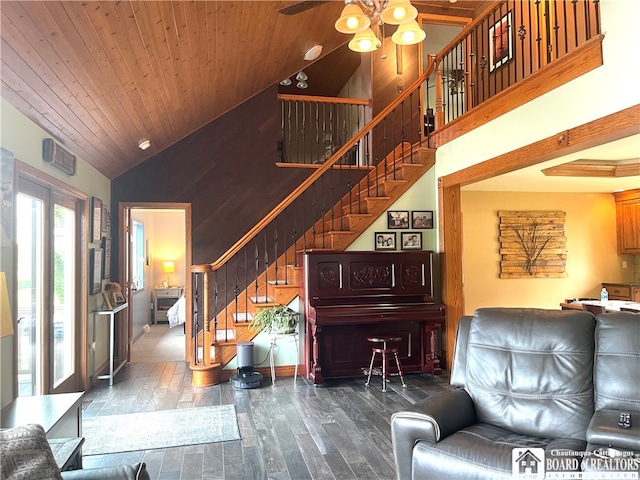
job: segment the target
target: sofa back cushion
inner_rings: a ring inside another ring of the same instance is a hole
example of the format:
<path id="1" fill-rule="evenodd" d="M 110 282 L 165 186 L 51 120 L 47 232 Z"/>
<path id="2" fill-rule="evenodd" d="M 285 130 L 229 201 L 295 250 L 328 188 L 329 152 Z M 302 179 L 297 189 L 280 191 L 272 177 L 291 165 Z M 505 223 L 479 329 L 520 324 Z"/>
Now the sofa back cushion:
<path id="1" fill-rule="evenodd" d="M 534 309 L 530 308 L 487 308 L 477 310 L 471 323 L 468 343 L 465 387 L 474 402 L 478 420 L 516 432 L 540 437 L 585 439 L 586 429 L 594 411 L 593 388 L 593 369 L 595 318 L 590 312 Z"/>
<path id="2" fill-rule="evenodd" d="M 598 314 L 596 332 L 596 347 L 594 373 L 595 403 L 596 410 L 606 409 L 640 411 L 640 315 L 628 312 Z"/>

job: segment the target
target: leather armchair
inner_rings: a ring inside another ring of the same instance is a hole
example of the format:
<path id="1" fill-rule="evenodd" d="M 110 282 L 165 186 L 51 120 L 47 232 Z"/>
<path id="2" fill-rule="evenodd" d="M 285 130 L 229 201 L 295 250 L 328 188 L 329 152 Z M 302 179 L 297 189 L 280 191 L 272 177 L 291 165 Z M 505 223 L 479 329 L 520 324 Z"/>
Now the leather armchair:
<path id="1" fill-rule="evenodd" d="M 582 464 L 582 471 L 594 472 L 611 470 L 623 461 L 627 471 L 640 472 L 640 314 L 621 312 L 598 315 L 595 336 L 596 348 L 594 372 L 595 412 L 588 427 L 586 436 L 588 442 L 587 451 L 593 455 L 586 456 Z M 618 425 L 620 411 L 631 413 L 631 427 L 623 430 Z M 635 468 L 629 464 L 632 458 L 635 462 Z"/>
<path id="2" fill-rule="evenodd" d="M 463 317 L 459 322 L 450 383 L 454 388 L 429 397 L 409 410 L 393 414 L 391 422 L 393 450 L 398 479 L 512 479 L 513 464 L 512 453 L 514 448 L 544 448 L 546 459 L 561 456 L 564 465 L 579 465 L 581 459 L 573 452 L 583 452 L 586 446 L 586 431 L 594 411 L 593 367 L 595 318 L 590 312 L 513 308 L 478 309 L 472 317 Z"/>

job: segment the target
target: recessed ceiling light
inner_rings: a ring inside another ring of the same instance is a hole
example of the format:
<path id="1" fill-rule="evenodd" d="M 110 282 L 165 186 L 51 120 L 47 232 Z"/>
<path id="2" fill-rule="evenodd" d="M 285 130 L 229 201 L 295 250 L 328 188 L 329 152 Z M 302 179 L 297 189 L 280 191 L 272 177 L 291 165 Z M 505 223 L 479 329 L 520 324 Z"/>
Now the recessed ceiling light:
<path id="1" fill-rule="evenodd" d="M 151 144 L 151 143 L 149 139 L 145 139 L 140 142 L 139 145 L 138 145 L 141 150 L 145 150 L 149 148 Z"/>

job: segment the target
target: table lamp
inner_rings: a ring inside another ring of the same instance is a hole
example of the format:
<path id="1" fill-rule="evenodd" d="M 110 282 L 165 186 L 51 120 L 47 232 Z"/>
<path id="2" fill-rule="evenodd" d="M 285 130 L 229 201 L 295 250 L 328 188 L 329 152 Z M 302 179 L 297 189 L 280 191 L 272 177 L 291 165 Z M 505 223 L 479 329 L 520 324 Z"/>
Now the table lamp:
<path id="1" fill-rule="evenodd" d="M 162 263 L 162 266 L 163 272 L 169 274 L 174 272 L 175 270 L 175 266 L 173 261 L 167 261 Z M 170 275 L 167 275 L 167 286 L 170 286 Z"/>
<path id="2" fill-rule="evenodd" d="M 5 272 L 0 272 L 0 338 L 2 338 L 14 334 L 13 324 L 6 280 Z"/>

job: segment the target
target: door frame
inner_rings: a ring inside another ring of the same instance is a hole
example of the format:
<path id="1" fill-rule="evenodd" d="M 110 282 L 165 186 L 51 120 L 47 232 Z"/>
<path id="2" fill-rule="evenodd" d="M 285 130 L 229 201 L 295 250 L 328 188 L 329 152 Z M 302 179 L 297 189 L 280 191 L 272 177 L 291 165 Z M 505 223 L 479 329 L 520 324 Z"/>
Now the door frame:
<path id="1" fill-rule="evenodd" d="M 192 266 L 192 212 L 190 203 L 162 202 L 118 202 L 118 247 L 117 260 L 118 272 L 123 272 L 126 280 L 123 285 L 127 295 L 127 300 L 131 306 L 133 291 L 130 287 L 131 271 L 131 265 L 126 263 L 127 258 L 131 258 L 128 251 L 130 245 L 127 225 L 131 225 L 131 210 L 145 209 L 152 210 L 183 210 L 185 215 L 185 261 L 187 266 Z M 185 310 L 186 314 L 185 327 L 185 361 L 192 362 L 193 353 L 192 326 L 190 321 L 192 304 L 192 291 L 189 270 L 185 284 Z M 128 344 L 126 345 L 127 361 L 131 361 L 131 353 L 133 341 L 133 308 L 127 308 L 127 316 Z M 122 337 L 117 340 L 121 345 L 125 342 Z"/>
<path id="2" fill-rule="evenodd" d="M 461 187 L 483 180 L 531 166 L 583 150 L 639 134 L 640 130 L 637 120 L 640 116 L 640 104 L 569 129 L 464 169 L 438 178 L 438 221 L 440 252 L 442 253 L 441 269 L 442 295 L 446 316 L 443 340 L 443 354 L 447 368 L 451 369 L 454 343 L 459 319 L 464 315 L 462 235 Z"/>
<path id="3" fill-rule="evenodd" d="M 77 233 L 77 256 L 76 275 L 77 281 L 76 290 L 76 332 L 74 346 L 76 353 L 75 367 L 78 375 L 78 390 L 86 390 L 90 388 L 91 382 L 89 367 L 88 312 L 89 305 L 88 282 L 88 229 L 83 227 L 88 225 L 89 211 L 89 195 L 17 159 L 14 159 L 14 196 L 18 194 L 20 187 L 20 177 L 73 198 L 79 203 L 76 211 L 79 217 L 76 221 L 81 227 Z M 18 395 L 18 335 L 13 335 L 13 372 L 14 394 Z M 14 238 L 12 283 L 15 287 L 13 293 L 12 304 L 17 306 L 17 249 Z M 17 220 L 14 213 L 14 233 Z"/>

